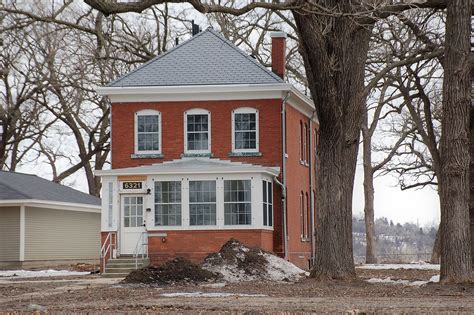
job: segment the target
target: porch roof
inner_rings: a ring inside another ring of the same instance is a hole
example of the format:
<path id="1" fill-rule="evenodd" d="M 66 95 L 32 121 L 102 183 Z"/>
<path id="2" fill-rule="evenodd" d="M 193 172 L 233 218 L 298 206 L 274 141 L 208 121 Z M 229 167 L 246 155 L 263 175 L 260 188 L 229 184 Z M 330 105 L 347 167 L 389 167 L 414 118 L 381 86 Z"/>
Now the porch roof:
<path id="1" fill-rule="evenodd" d="M 169 175 L 178 174 L 213 174 L 258 173 L 265 173 L 274 176 L 278 176 L 280 172 L 280 167 L 270 167 L 239 162 L 235 162 L 227 160 L 223 160 L 211 158 L 191 158 L 183 157 L 183 158 L 156 164 L 147 165 L 135 167 L 111 169 L 112 170 L 97 170 L 95 175 L 102 176 L 127 175 L 156 175 L 165 174 Z"/>

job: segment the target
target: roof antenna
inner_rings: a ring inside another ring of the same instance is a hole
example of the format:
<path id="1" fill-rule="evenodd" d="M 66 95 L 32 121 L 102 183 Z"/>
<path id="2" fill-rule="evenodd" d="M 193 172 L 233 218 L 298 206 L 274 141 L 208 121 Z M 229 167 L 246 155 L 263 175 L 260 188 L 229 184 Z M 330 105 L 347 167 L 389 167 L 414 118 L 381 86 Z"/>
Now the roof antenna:
<path id="1" fill-rule="evenodd" d="M 179 37 L 176 37 L 175 40 L 175 46 L 178 46 L 179 44 Z"/>
<path id="2" fill-rule="evenodd" d="M 193 36 L 199 33 L 200 32 L 200 28 L 199 25 L 195 24 L 193 19 L 192 21 L 192 36 Z"/>

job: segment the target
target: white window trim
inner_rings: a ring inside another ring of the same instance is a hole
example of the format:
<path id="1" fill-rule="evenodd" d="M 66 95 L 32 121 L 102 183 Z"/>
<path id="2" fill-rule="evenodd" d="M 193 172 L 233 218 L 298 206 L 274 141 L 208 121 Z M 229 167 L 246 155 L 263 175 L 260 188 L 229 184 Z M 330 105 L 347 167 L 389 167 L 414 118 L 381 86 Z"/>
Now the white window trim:
<path id="1" fill-rule="evenodd" d="M 155 180 L 153 183 L 153 192 L 152 196 L 153 200 L 152 210 L 153 214 L 153 226 L 156 228 L 162 228 L 160 229 L 167 228 L 165 229 L 176 227 L 182 227 L 183 225 L 184 220 L 183 213 L 184 213 L 183 208 L 184 210 L 183 203 L 184 205 L 183 198 L 183 190 L 184 192 L 183 185 L 183 179 L 175 179 L 173 180 Z M 180 182 L 181 184 L 181 202 L 177 203 L 178 202 L 162 203 L 156 203 L 154 199 L 156 191 L 155 190 L 155 183 L 157 182 Z M 181 207 L 181 221 L 179 225 L 155 225 L 156 207 L 157 204 L 168 205 L 178 205 L 178 203 Z M 189 219 L 189 211 L 188 209 L 187 216 L 188 221 Z M 189 204 L 188 207 L 189 209 Z"/>
<path id="2" fill-rule="evenodd" d="M 254 173 L 247 173 L 245 174 L 195 175 L 191 175 L 184 177 L 173 175 L 149 175 L 147 181 L 147 187 L 151 188 L 151 193 L 147 199 L 145 208 L 151 208 L 151 212 L 147 216 L 146 224 L 149 231 L 196 230 L 253 230 L 258 229 L 263 230 L 274 231 L 274 226 L 263 226 L 263 212 L 257 210 L 260 209 L 263 201 L 262 188 L 262 180 L 272 181 L 271 177 L 262 174 Z M 182 203 L 182 226 L 155 226 L 154 218 L 155 214 L 154 203 L 154 181 L 181 181 Z M 224 180 L 248 180 L 251 179 L 251 198 L 252 216 L 250 225 L 224 225 Z M 201 180 L 216 180 L 216 225 L 190 225 L 189 210 L 189 181 L 198 181 Z"/>
<path id="3" fill-rule="evenodd" d="M 196 108 L 195 109 L 191 109 L 184 112 L 184 153 L 189 154 L 200 154 L 211 153 L 211 146 L 212 142 L 211 129 L 212 131 L 211 124 L 211 115 L 210 111 L 204 109 Z M 187 127 L 187 116 L 189 115 L 207 115 L 208 117 L 208 150 L 188 150 L 188 146 L 187 135 L 188 132 Z"/>
<path id="4" fill-rule="evenodd" d="M 188 194 L 187 197 L 187 209 L 188 213 L 187 215 L 189 220 L 188 221 L 189 226 L 194 227 L 217 227 L 218 223 L 218 188 L 218 183 L 217 179 L 211 179 L 199 180 L 193 179 L 189 180 L 188 178 L 187 182 L 187 186 L 186 190 Z M 214 182 L 216 186 L 215 188 L 216 200 L 213 202 L 191 202 L 190 197 L 190 182 L 198 182 L 201 181 L 205 181 Z M 193 225 L 191 223 L 191 204 L 213 204 L 215 205 L 216 217 L 216 223 L 214 224 L 207 224 L 197 225 L 199 224 Z"/>
<path id="5" fill-rule="evenodd" d="M 160 112 L 156 110 L 149 109 L 146 109 L 135 112 L 134 123 L 134 153 L 138 155 L 143 154 L 161 154 L 162 152 L 162 125 L 161 112 Z M 138 116 L 150 116 L 152 115 L 157 115 L 158 117 L 158 122 L 159 144 L 159 149 L 157 150 L 146 150 L 139 151 L 138 148 Z"/>
<path id="6" fill-rule="evenodd" d="M 267 208 L 265 209 L 267 216 L 267 224 L 262 223 L 263 225 L 264 226 L 269 227 L 273 227 L 274 218 L 274 214 L 273 212 L 274 208 L 274 204 L 273 202 L 274 198 L 273 185 L 273 181 L 268 179 L 263 178 L 262 181 L 262 185 L 267 185 L 266 191 L 267 195 L 266 197 L 267 201 L 265 203 L 263 200 L 263 188 L 262 191 L 262 208 L 265 204 Z M 272 221 L 270 225 L 269 223 L 269 215 L 270 211 L 267 209 L 270 204 L 272 208 Z M 269 198 L 270 192 L 269 194 L 268 183 L 270 183 L 270 186 L 272 190 L 271 193 L 272 198 Z M 263 222 L 263 217 L 262 218 L 262 222 Z M 263 212 L 262 215 L 263 216 Z"/>
<path id="7" fill-rule="evenodd" d="M 232 152 L 237 153 L 248 153 L 259 152 L 259 112 L 257 109 L 248 107 L 241 107 L 243 108 L 238 108 L 232 111 L 232 118 L 231 122 L 232 128 Z M 255 113 L 256 115 L 256 148 L 254 149 L 236 149 L 235 146 L 235 114 L 245 114 L 247 113 L 251 113 L 249 114 Z"/>

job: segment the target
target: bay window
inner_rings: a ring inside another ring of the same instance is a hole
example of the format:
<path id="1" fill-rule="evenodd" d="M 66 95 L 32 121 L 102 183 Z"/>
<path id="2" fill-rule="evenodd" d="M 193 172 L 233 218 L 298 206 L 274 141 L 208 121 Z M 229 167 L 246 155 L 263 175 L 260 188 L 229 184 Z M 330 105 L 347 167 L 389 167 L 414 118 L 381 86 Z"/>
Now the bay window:
<path id="1" fill-rule="evenodd" d="M 250 225 L 252 213 L 251 204 L 251 180 L 224 180 L 224 225 Z"/>
<path id="2" fill-rule="evenodd" d="M 189 207 L 190 225 L 216 225 L 216 181 L 189 181 Z"/>
<path id="3" fill-rule="evenodd" d="M 181 198 L 181 181 L 161 181 L 159 182 L 155 182 L 155 226 L 180 226 L 182 219 L 182 214 L 181 207 L 182 209 Z"/>
<path id="4" fill-rule="evenodd" d="M 263 193 L 263 225 L 266 226 L 270 226 L 270 228 L 273 224 L 273 196 L 272 183 L 273 182 L 264 180 L 262 181 Z"/>

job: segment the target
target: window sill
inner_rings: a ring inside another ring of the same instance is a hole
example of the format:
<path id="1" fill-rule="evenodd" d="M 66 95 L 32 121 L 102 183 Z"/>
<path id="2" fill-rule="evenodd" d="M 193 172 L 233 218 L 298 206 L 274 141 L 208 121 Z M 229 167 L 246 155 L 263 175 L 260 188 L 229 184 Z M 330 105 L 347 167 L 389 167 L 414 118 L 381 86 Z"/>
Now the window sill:
<path id="1" fill-rule="evenodd" d="M 259 157 L 263 155 L 261 152 L 231 152 L 227 154 L 229 155 L 227 156 L 232 157 Z"/>
<path id="2" fill-rule="evenodd" d="M 158 159 L 164 158 L 164 155 L 160 153 L 156 153 L 158 154 L 131 154 L 131 158 L 134 159 L 153 159 L 160 158 Z"/>
<path id="3" fill-rule="evenodd" d="M 214 155 L 211 153 L 185 153 L 181 154 L 181 157 L 211 157 Z"/>
<path id="4" fill-rule="evenodd" d="M 301 242 L 308 242 L 311 240 L 308 238 L 301 237 Z"/>

